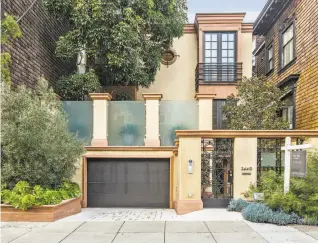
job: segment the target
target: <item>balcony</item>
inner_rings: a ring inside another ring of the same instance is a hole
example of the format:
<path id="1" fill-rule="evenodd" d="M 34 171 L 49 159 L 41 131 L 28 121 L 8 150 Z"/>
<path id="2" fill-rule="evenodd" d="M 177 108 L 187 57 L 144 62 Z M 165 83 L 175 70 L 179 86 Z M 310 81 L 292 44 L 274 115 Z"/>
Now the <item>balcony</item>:
<path id="1" fill-rule="evenodd" d="M 198 63 L 195 73 L 195 88 L 197 93 L 199 89 L 199 85 L 204 85 L 209 84 L 214 85 L 227 84 L 232 84 L 242 80 L 242 63 Z"/>

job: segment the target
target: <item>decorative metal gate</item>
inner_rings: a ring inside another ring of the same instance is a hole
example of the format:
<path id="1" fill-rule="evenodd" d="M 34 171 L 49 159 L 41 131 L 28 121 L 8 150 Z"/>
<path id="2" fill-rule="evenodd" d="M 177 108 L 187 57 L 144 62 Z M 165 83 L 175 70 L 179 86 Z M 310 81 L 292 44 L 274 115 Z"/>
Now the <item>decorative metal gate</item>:
<path id="1" fill-rule="evenodd" d="M 233 139 L 223 139 L 202 139 L 202 152 L 201 159 L 202 165 L 201 169 L 202 171 L 201 175 L 202 197 L 204 206 L 209 207 L 226 207 L 229 201 L 233 196 Z M 207 199 L 212 200 L 222 200 L 212 202 L 204 201 Z"/>
<path id="2" fill-rule="evenodd" d="M 257 153 L 257 180 L 259 183 L 262 171 L 274 170 L 279 176 L 282 172 L 282 153 L 281 148 L 283 143 L 283 139 L 281 138 L 276 139 L 268 138 L 258 138 Z M 266 155 L 270 158 L 272 155 L 273 159 L 269 158 L 269 160 L 267 161 L 273 161 L 274 162 L 265 162 L 266 160 L 265 159 Z"/>

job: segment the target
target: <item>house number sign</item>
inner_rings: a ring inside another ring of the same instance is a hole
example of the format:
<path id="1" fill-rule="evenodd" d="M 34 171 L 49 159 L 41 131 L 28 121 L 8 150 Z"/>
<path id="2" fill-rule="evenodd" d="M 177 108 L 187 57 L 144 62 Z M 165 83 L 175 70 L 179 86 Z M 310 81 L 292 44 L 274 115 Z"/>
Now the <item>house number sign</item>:
<path id="1" fill-rule="evenodd" d="M 252 167 L 241 167 L 241 170 L 244 171 L 251 171 L 252 169 Z"/>
<path id="2" fill-rule="evenodd" d="M 241 167 L 242 175 L 251 175 L 252 167 Z"/>

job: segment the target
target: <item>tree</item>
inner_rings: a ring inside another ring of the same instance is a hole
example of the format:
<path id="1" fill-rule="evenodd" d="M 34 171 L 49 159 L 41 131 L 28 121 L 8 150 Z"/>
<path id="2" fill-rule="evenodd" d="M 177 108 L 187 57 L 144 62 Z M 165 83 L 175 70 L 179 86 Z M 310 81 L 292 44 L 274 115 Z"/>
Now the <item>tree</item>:
<path id="1" fill-rule="evenodd" d="M 288 129 L 288 123 L 279 115 L 279 111 L 282 109 L 283 103 L 281 99 L 285 93 L 285 91 L 280 89 L 273 83 L 265 79 L 265 77 L 252 77 L 250 78 L 245 78 L 237 84 L 237 95 L 232 95 L 227 98 L 227 102 L 222 108 L 225 115 L 229 122 L 229 128 L 237 130 L 249 129 L 250 130 L 259 130 L 266 129 L 270 130 L 281 129 Z"/>
<path id="2" fill-rule="evenodd" d="M 64 76 L 60 77 L 56 84 L 56 91 L 63 100 L 70 101 L 80 101 L 87 100 L 89 93 L 97 92 L 101 92 L 102 88 L 97 77 L 94 72 L 89 71 L 89 72 L 82 74 L 75 74 L 65 77 Z"/>
<path id="3" fill-rule="evenodd" d="M 148 87 L 154 81 L 155 75 L 160 66 L 161 52 L 172 44 L 173 38 L 182 36 L 183 32 L 183 26 L 187 19 L 187 9 L 185 0 L 95 0 L 89 1 L 85 0 L 44 0 L 45 5 L 50 13 L 54 14 L 57 17 L 65 17 L 70 20 L 71 30 L 58 40 L 56 52 L 59 57 L 68 58 L 73 58 L 84 50 L 87 55 L 87 66 L 94 69 L 99 74 L 107 78 L 107 84 L 122 85 L 139 85 L 143 87 Z"/>
<path id="4" fill-rule="evenodd" d="M 14 17 L 5 13 L 4 15 L 4 19 L 2 19 L 1 24 L 1 44 L 5 46 L 10 47 L 11 44 L 14 39 L 21 37 L 22 34 L 18 24 L 17 23 Z M 1 81 L 6 83 L 9 84 L 11 83 L 11 74 L 10 70 L 12 62 L 10 53 L 1 51 Z"/>
<path id="5" fill-rule="evenodd" d="M 42 79 L 38 88 L 34 91 L 23 86 L 12 89 L 7 85 L 3 84 L 1 94 L 1 182 L 13 187 L 19 181 L 27 181 L 31 186 L 38 185 L 52 187 L 60 184 L 66 180 L 70 180 L 76 171 L 75 164 L 84 150 L 84 143 L 74 135 L 69 132 L 67 118 L 60 102 L 57 100 L 56 95 L 52 90 L 48 88 L 48 83 Z"/>

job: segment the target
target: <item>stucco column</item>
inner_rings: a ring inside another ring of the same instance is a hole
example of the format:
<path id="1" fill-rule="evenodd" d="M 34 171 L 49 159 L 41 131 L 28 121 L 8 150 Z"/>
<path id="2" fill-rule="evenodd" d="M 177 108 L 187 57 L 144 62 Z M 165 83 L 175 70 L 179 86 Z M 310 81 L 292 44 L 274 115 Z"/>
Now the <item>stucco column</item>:
<path id="1" fill-rule="evenodd" d="M 177 214 L 183 214 L 203 209 L 203 204 L 201 198 L 201 137 L 180 137 L 179 140 L 178 156 L 177 159 L 178 160 L 176 169 L 178 174 L 177 181 L 177 200 L 175 204 L 175 207 Z M 188 164 L 190 159 L 192 162 L 192 171 L 189 171 Z"/>
<path id="2" fill-rule="evenodd" d="M 257 137 L 251 138 L 234 138 L 234 146 L 233 169 L 234 173 L 233 176 L 234 180 L 233 184 L 234 192 L 233 197 L 237 199 L 238 198 L 244 198 L 243 193 L 249 189 L 250 184 L 257 184 Z"/>
<path id="3" fill-rule="evenodd" d="M 108 146 L 108 142 L 107 138 L 108 134 L 108 103 L 111 99 L 111 95 L 108 93 L 90 93 L 89 95 L 90 97 L 93 101 L 93 138 L 91 142 L 91 146 Z"/>
<path id="4" fill-rule="evenodd" d="M 146 103 L 146 131 L 145 142 L 145 146 L 159 147 L 160 145 L 159 130 L 159 102 L 162 98 L 162 94 L 152 93 L 144 93 L 142 95 Z"/>
<path id="5" fill-rule="evenodd" d="M 199 130 L 212 130 L 213 126 L 212 114 L 213 104 L 213 100 L 216 95 L 217 94 L 203 94 L 197 93 L 195 96 L 195 97 L 198 101 L 199 109 L 198 117 L 199 116 L 198 120 L 199 122 Z"/>

